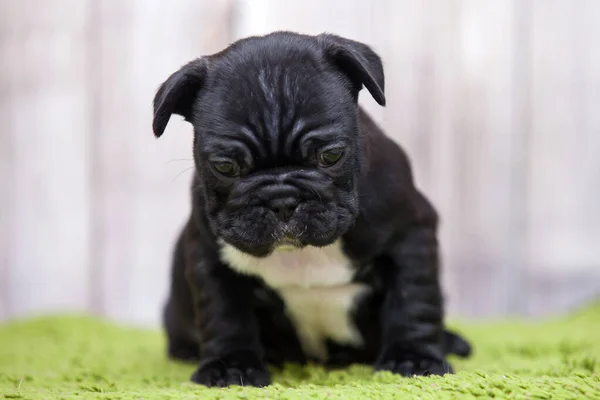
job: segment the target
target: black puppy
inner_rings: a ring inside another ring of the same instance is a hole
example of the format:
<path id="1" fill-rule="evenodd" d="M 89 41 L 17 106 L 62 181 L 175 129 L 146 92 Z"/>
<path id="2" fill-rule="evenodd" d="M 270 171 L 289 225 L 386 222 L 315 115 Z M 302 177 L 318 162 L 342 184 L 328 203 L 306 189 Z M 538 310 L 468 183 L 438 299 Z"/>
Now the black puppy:
<path id="1" fill-rule="evenodd" d="M 194 126 L 193 148 L 196 170 L 192 191 L 193 206 L 190 218 L 176 245 L 169 300 L 164 315 L 170 356 L 179 359 L 199 359 L 199 366 L 191 380 L 209 386 L 236 384 L 262 386 L 271 383 L 266 363 L 320 361 L 332 366 L 371 362 L 378 369 L 407 375 L 444 374 L 452 371 L 444 356 L 449 352 L 467 357 L 471 347 L 463 339 L 444 330 L 442 297 L 438 274 L 437 217 L 434 208 L 414 186 L 408 159 L 403 151 L 373 123 L 356 102 L 363 85 L 380 105 L 384 106 L 384 74 L 380 57 L 367 45 L 330 34 L 312 36 L 281 32 L 241 40 L 219 53 L 194 60 L 170 76 L 159 89 L 154 100 L 153 131 L 158 138 L 164 131 L 172 113 L 181 115 Z"/>

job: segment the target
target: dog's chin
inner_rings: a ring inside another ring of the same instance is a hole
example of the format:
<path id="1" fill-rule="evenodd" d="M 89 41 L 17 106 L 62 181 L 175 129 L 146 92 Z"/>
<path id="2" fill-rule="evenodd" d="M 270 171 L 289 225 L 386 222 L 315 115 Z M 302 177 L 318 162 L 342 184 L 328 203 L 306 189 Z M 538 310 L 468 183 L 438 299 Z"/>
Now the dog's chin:
<path id="1" fill-rule="evenodd" d="M 285 236 L 274 243 L 274 251 L 290 251 L 304 247 L 300 240 L 294 237 L 290 236 Z"/>
<path id="2" fill-rule="evenodd" d="M 340 235 L 336 232 L 336 233 L 331 235 L 319 237 L 307 238 L 305 237 L 302 239 L 290 236 L 286 236 L 274 242 L 273 247 L 273 251 L 291 251 L 304 248 L 309 246 L 314 247 L 324 247 L 328 246 L 332 244 L 337 240 L 338 240 Z"/>
<path id="3" fill-rule="evenodd" d="M 294 245 L 280 245 L 276 247 L 275 248 L 274 252 L 290 252 L 296 250 L 297 250 L 301 247 Z"/>
<path id="4" fill-rule="evenodd" d="M 267 257 L 275 252 L 288 252 L 305 248 L 310 246 L 315 247 L 325 247 L 334 243 L 340 236 L 334 235 L 326 238 L 322 237 L 314 239 L 308 239 L 302 240 L 298 238 L 293 238 L 287 236 L 269 243 L 255 243 L 238 240 L 234 238 L 220 237 L 220 241 L 235 248 L 241 252 L 259 258 Z"/>

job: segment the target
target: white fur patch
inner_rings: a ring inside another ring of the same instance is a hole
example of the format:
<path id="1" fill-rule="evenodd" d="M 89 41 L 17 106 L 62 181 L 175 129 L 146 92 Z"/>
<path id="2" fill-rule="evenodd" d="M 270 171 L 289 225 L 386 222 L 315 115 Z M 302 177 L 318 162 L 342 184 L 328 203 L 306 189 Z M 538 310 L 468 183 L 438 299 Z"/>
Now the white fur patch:
<path id="1" fill-rule="evenodd" d="M 328 338 L 340 344 L 362 346 L 362 338 L 351 318 L 351 312 L 358 296 L 367 291 L 367 286 L 351 282 L 354 273 L 348 259 L 343 253 L 339 241 L 331 245 L 323 248 L 307 247 L 302 249 L 290 248 L 280 248 L 267 257 L 259 258 L 248 255 L 227 244 L 222 244 L 221 257 L 234 269 L 240 272 L 261 277 L 265 283 L 277 291 L 285 302 L 288 315 L 293 322 L 299 335 L 304 350 L 307 354 L 324 360 L 328 357 L 325 341 Z"/>

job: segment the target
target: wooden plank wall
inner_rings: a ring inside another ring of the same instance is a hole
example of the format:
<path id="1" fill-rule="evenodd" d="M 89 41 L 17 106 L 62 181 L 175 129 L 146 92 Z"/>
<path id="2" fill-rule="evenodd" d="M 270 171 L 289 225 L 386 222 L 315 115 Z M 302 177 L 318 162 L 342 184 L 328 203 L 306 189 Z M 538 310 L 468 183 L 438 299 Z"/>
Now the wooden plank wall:
<path id="1" fill-rule="evenodd" d="M 382 109 L 364 93 L 360 102 L 411 155 L 418 184 L 440 210 L 443 222 L 440 233 L 444 259 L 444 284 L 450 313 L 474 316 L 517 314 L 540 315 L 565 311 L 599 295 L 600 285 L 600 47 L 595 43 L 600 34 L 600 3 L 590 0 L 511 1 L 447 0 L 305 0 L 300 2 L 273 0 L 182 0 L 169 4 L 156 0 L 55 0 L 0 1 L 0 180 L 0 318 L 68 310 L 86 311 L 133 323 L 156 324 L 167 287 L 169 258 L 175 237 L 189 211 L 188 185 L 191 174 L 191 131 L 188 125 L 174 117 L 165 136 L 155 141 L 150 130 L 152 97 L 157 86 L 174 70 L 192 58 L 217 51 L 239 37 L 282 29 L 314 33 L 329 31 L 369 43 L 382 55 L 385 65 L 388 106 Z"/>
<path id="2" fill-rule="evenodd" d="M 598 294 L 600 261 L 600 124 L 600 48 L 597 44 L 600 33 L 600 4 L 593 0 L 565 1 L 553 0 L 536 7 L 532 16 L 532 48 L 530 66 L 531 110 L 527 184 L 530 198 L 526 215 L 527 223 L 530 227 L 529 272 L 534 295 L 531 301 L 532 312 L 543 312 L 547 309 L 563 309 Z"/>
<path id="3" fill-rule="evenodd" d="M 90 244 L 89 228 L 92 214 L 90 192 L 91 188 L 89 154 L 89 78 L 87 66 L 88 44 L 86 36 L 88 4 L 77 0 L 58 0 L 51 3 L 42 1 L 2 2 L 0 14 L 1 43 L 0 48 L 0 98 L 2 121 L 6 123 L 1 129 L 2 165 L 2 265 L 2 297 L 6 315 L 11 315 L 67 308 L 81 309 L 87 305 L 89 256 Z"/>

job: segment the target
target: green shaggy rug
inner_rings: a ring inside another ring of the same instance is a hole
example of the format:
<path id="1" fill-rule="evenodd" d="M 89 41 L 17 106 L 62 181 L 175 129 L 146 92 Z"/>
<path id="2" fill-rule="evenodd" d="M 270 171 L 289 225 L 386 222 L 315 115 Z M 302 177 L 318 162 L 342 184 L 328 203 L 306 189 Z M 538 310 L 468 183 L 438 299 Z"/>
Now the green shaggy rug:
<path id="1" fill-rule="evenodd" d="M 451 325 L 472 340 L 476 352 L 470 360 L 452 360 L 458 373 L 452 376 L 419 378 L 404 378 L 387 373 L 375 373 L 368 367 L 356 366 L 344 371 L 328 372 L 317 366 L 301 367 L 291 365 L 283 371 L 275 371 L 274 384 L 267 388 L 232 387 L 225 389 L 208 389 L 187 382 L 195 366 L 171 362 L 165 358 L 163 338 L 160 332 L 131 329 L 89 317 L 48 317 L 0 325 L 0 398 L 19 399 L 75 399 L 79 398 L 110 399 L 166 399 L 170 398 L 221 399 L 435 399 L 458 398 L 589 399 L 600 399 L 600 306 L 595 306 L 563 318 L 534 322 L 518 321 L 455 323 Z"/>

